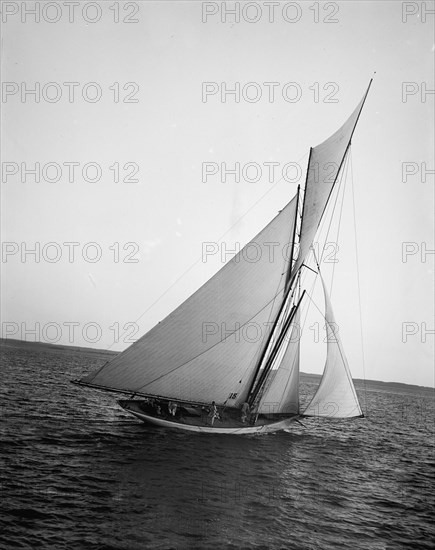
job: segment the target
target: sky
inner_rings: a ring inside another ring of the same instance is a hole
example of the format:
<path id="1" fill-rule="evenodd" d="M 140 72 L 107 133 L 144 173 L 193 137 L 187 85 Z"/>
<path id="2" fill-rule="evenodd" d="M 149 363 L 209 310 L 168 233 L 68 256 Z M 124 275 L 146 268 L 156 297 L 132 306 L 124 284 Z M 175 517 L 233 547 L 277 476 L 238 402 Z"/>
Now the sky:
<path id="1" fill-rule="evenodd" d="M 351 165 L 344 197 L 339 240 L 329 238 L 329 259 L 321 269 L 330 285 L 333 273 L 332 302 L 353 377 L 433 386 L 433 293 L 434 77 L 433 2 L 340 2 L 242 3 L 163 2 L 82 2 L 76 7 L 64 3 L 26 2 L 2 2 L 2 229 L 2 337 L 122 350 L 168 314 L 222 266 L 221 254 L 203 254 L 207 242 L 229 259 L 230 250 L 249 241 L 291 199 L 304 180 L 309 148 L 322 142 L 344 122 L 361 99 L 371 78 L 373 83 L 352 142 Z M 322 373 L 322 318 L 308 317 L 302 371 Z M 312 297 L 321 306 L 321 293 Z M 230 173 L 239 166 L 240 178 Z"/>

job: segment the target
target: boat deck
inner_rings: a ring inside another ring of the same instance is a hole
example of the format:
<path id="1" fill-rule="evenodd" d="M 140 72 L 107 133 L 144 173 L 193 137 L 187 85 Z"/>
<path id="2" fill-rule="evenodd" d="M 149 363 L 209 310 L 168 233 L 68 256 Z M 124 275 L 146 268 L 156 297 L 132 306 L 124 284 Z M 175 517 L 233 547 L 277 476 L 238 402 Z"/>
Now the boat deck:
<path id="1" fill-rule="evenodd" d="M 239 409 L 218 407 L 218 411 L 219 417 L 215 419 L 212 426 L 209 410 L 205 407 L 188 404 L 178 403 L 175 415 L 171 415 L 169 411 L 166 403 L 156 405 L 152 400 L 119 400 L 118 402 L 123 409 L 131 413 L 145 421 L 154 419 L 166 423 L 172 423 L 178 427 L 181 425 L 196 427 L 206 427 L 213 429 L 239 429 L 252 427 L 249 416 L 246 422 L 242 422 L 241 417 L 241 413 Z M 277 418 L 276 415 L 267 415 L 269 416 L 259 415 L 255 423 L 255 427 L 267 426 L 275 423 L 283 418 Z M 288 415 L 285 419 L 289 419 Z"/>

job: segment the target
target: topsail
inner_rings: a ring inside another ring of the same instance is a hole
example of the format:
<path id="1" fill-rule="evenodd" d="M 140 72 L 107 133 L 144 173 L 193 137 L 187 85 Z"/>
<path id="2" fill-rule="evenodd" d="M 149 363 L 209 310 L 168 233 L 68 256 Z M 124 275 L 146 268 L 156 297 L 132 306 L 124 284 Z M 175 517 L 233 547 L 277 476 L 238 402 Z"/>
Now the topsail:
<path id="1" fill-rule="evenodd" d="M 330 197 L 340 169 L 344 161 L 354 131 L 369 89 L 369 87 L 364 96 L 349 118 L 335 133 L 322 143 L 311 149 L 307 173 L 299 248 L 298 257 L 292 269 L 292 275 L 295 276 L 306 259 Z"/>

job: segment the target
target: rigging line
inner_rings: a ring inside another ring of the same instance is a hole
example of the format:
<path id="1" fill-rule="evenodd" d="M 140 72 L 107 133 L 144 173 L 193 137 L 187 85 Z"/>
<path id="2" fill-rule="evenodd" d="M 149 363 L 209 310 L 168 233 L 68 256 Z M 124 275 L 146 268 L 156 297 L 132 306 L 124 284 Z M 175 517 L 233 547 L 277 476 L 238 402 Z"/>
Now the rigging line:
<path id="1" fill-rule="evenodd" d="M 348 365 L 341 342 L 338 338 L 337 340 L 332 324 L 327 320 L 326 315 L 326 310 L 324 314 L 308 292 L 309 298 L 321 315 L 325 321 L 326 336 L 327 340 L 326 341 L 328 345 L 329 341 L 328 328 L 332 332 L 332 336 L 336 339 L 330 342 L 332 343 L 336 343 L 342 360 L 344 365 L 348 367 Z M 353 383 L 351 374 L 348 368 L 345 368 L 346 375 L 349 382 L 354 396 L 358 405 L 359 409 L 361 409 L 355 389 Z M 321 279 L 324 287 L 324 282 L 321 273 L 319 264 L 317 262 L 315 251 L 313 250 L 314 258 L 318 266 Z M 325 371 L 324 369 L 317 391 L 318 391 L 321 385 L 325 375 Z M 313 401 L 315 396 L 314 395 L 306 409 L 308 409 Z M 317 275 L 313 284 L 313 288 L 317 279 Z M 324 288 L 325 297 L 327 290 Z M 364 384 L 365 382 L 365 374 L 364 376 Z M 308 307 L 307 309 L 307 315 L 308 313 Z"/>
<path id="2" fill-rule="evenodd" d="M 292 363 L 290 369 L 284 369 L 290 373 L 287 380 L 284 391 L 282 393 L 279 403 L 278 409 L 282 408 L 281 407 L 283 402 L 287 396 L 288 392 L 288 388 L 291 376 L 293 374 L 297 360 L 300 359 L 299 350 L 294 354 Z M 289 345 L 295 342 L 287 341 L 285 349 L 282 353 L 281 357 L 279 361 L 277 361 L 279 365 L 276 371 L 275 376 L 277 376 L 278 372 L 283 365 L 284 360 L 288 350 Z M 260 404 L 261 402 L 267 394 L 271 385 L 274 380 L 270 381 L 269 386 L 264 392 L 261 397 Z M 301 330 L 297 323 L 296 324 L 299 332 L 298 337 L 298 346 L 300 346 Z M 293 322 L 286 333 L 290 333 L 290 339 L 294 328 Z M 299 399 L 299 393 L 298 396 Z"/>
<path id="3" fill-rule="evenodd" d="M 301 275 L 301 271 L 299 271 L 299 286 L 304 288 L 306 279 L 307 279 L 308 273 L 305 271 L 303 275 Z M 301 332 L 304 329 L 306 322 L 309 310 L 309 302 L 307 302 L 305 317 L 301 325 Z M 315 285 L 317 281 L 318 273 L 314 272 L 315 276 L 312 284 L 310 292 L 307 292 L 308 296 L 313 293 Z M 301 313 L 301 318 L 303 317 L 302 314 L 302 310 Z M 313 249 L 311 253 L 314 253 Z M 302 306 L 302 308 L 306 306 Z"/>
<path id="4" fill-rule="evenodd" d="M 359 259 L 357 237 L 356 212 L 355 205 L 355 200 L 353 178 L 353 169 L 352 156 L 350 156 L 350 169 L 351 181 L 352 201 L 353 209 L 354 231 L 355 252 L 356 256 L 357 279 L 358 295 L 359 310 L 360 330 L 361 348 L 362 360 L 363 374 L 364 388 L 364 407 L 365 413 L 367 416 L 367 389 L 366 384 L 365 361 L 364 347 L 363 330 L 362 316 L 361 299 L 360 280 L 359 273 Z"/>
<path id="5" fill-rule="evenodd" d="M 336 185 L 337 190 L 333 206 L 332 207 L 332 211 L 330 217 L 329 223 L 326 234 L 325 240 L 325 244 L 322 250 L 319 264 L 322 262 L 327 242 L 333 219 L 333 215 L 335 211 L 340 191 L 344 176 L 344 170 L 341 170 L 339 176 L 338 185 Z M 344 166 L 347 161 L 347 153 L 348 149 L 347 147 L 343 163 Z M 326 220 L 326 215 L 323 219 Z M 319 235 L 321 232 L 319 230 Z M 331 210 L 331 207 L 328 208 Z"/>
<path id="6" fill-rule="evenodd" d="M 334 213 L 337 201 L 339 190 L 340 189 L 343 177 L 343 169 L 341 168 L 345 166 L 347 150 L 347 148 L 342 163 L 340 167 L 340 171 L 337 175 L 336 181 L 333 189 L 330 195 L 335 194 L 334 205 L 332 206 L 332 200 L 328 202 L 325 208 L 325 213 L 326 215 L 326 210 L 330 211 L 332 207 L 332 213 L 329 219 L 329 223 L 328 228 L 326 233 L 325 244 L 329 233 L 332 222 L 333 216 L 332 214 Z M 324 231 L 327 222 L 328 216 L 323 215 L 318 229 L 317 234 L 320 237 Z M 322 263 L 324 252 L 323 248 L 322 253 L 320 260 Z"/>
<path id="7" fill-rule="evenodd" d="M 303 313 L 301 310 L 301 315 L 300 317 L 301 321 L 300 332 L 301 336 L 305 332 L 305 328 L 307 321 L 308 314 L 310 309 L 310 304 L 312 300 L 309 292 L 307 292 L 308 297 L 309 295 L 310 300 L 306 302 L 306 306 L 304 303 L 304 307 L 306 307 L 305 313 L 305 317 L 303 317 Z M 307 396 L 305 393 L 303 400 L 303 407 L 306 408 L 307 402 L 311 402 L 312 396 Z M 318 275 L 316 275 L 312 284 L 311 289 L 311 293 L 313 293 L 316 283 L 318 279 Z M 299 411 L 301 407 L 301 403 L 299 403 Z"/>
<path id="8" fill-rule="evenodd" d="M 295 244 L 296 233 L 298 220 L 298 213 L 300 197 L 300 185 L 298 185 L 297 191 L 296 208 L 295 217 L 292 232 L 291 241 L 292 243 L 290 257 L 288 261 L 286 280 L 286 287 L 288 283 L 289 283 L 293 266 L 294 265 L 293 260 Z"/>
<path id="9" fill-rule="evenodd" d="M 342 171 L 341 169 L 344 163 L 347 153 L 348 148 L 349 148 L 361 114 L 363 108 L 369 92 L 373 79 L 373 77 L 370 81 L 362 100 L 359 105 L 360 106 L 357 115 L 350 133 L 349 139 L 344 153 L 339 164 L 337 173 L 335 177 L 330 191 L 327 198 L 325 206 L 322 213 L 321 218 L 322 219 L 329 202 L 332 193 L 336 185 L 338 177 Z M 311 155 L 313 148 L 310 148 L 310 155 L 309 159 L 308 164 L 310 164 Z M 305 207 L 305 188 L 304 193 L 304 201 L 303 214 Z M 303 222 L 301 225 L 301 233 L 303 228 Z M 317 226 L 317 231 L 319 228 Z"/>
<path id="10" fill-rule="evenodd" d="M 362 413 L 361 409 L 353 382 L 351 374 L 349 370 L 347 361 L 340 340 L 337 338 L 331 323 L 327 320 L 325 315 L 322 314 L 326 322 L 325 324 L 326 332 L 326 342 L 328 347 L 330 343 L 336 343 L 341 358 L 345 366 L 345 370 L 346 376 L 350 385 L 352 393 L 355 399 L 359 409 Z M 325 368 L 322 375 L 320 382 L 315 394 L 311 399 L 303 414 L 309 409 L 315 398 L 325 378 L 326 372 L 326 368 Z M 334 340 L 329 340 L 328 327 L 331 332 Z M 313 300 L 312 300 L 316 308 L 320 310 Z M 358 415 L 359 418 L 362 415 Z"/>
<path id="11" fill-rule="evenodd" d="M 312 301 L 311 295 L 314 293 L 314 289 L 317 282 L 320 271 L 320 267 L 317 261 L 317 257 L 313 248 L 310 250 L 310 257 L 306 260 L 311 259 L 311 254 L 314 258 L 314 260 L 318 267 L 319 271 L 317 272 L 309 268 L 305 265 L 303 265 L 315 274 L 309 293 L 307 290 L 307 294 Z M 301 324 L 301 331 L 303 332 L 305 327 L 309 311 L 310 302 L 307 302 L 307 305 L 302 307 L 306 307 L 306 311 L 305 316 Z M 309 274 L 306 270 L 301 276 L 301 272 L 299 272 L 300 278 L 300 286 L 304 287 L 306 284 L 306 280 Z M 318 308 L 323 318 L 324 316 L 323 312 Z M 303 315 L 301 310 L 301 320 Z"/>
<path id="12" fill-rule="evenodd" d="M 324 231 L 326 223 L 327 216 L 322 215 L 322 217 L 318 228 L 316 232 L 316 236 L 320 237 Z M 305 263 L 308 264 L 311 259 L 311 254 L 314 254 L 315 247 L 315 243 L 313 242 L 310 247 L 309 252 L 305 260 Z M 334 187 L 338 189 L 340 188 L 343 174 L 341 170 L 337 175 L 336 184 Z M 322 251 L 322 253 L 319 264 L 316 262 L 318 266 L 322 262 L 324 251 L 325 253 L 325 246 L 327 237 L 326 237 Z M 324 208 L 329 210 L 331 208 L 331 204 L 328 199 L 328 205 Z M 333 215 L 331 215 L 330 224 L 331 225 Z M 329 233 L 329 227 L 327 233 L 328 236 Z M 335 209 L 335 203 L 333 207 Z M 309 267 L 306 264 L 305 267 Z M 320 251 L 320 245 L 319 248 Z"/>
<path id="13" fill-rule="evenodd" d="M 341 190 L 341 185 L 343 182 L 343 188 L 341 204 L 336 237 L 336 243 L 337 247 L 336 251 L 338 252 L 338 242 L 340 231 L 343 210 L 345 195 L 346 184 L 348 175 L 350 162 L 348 161 L 351 151 L 351 143 L 346 156 L 345 163 L 345 167 L 344 174 L 339 187 L 337 195 L 337 200 L 339 194 Z M 333 263 L 331 280 L 329 297 L 332 298 L 332 290 L 334 278 L 336 262 L 334 261 Z M 334 208 L 335 211 L 335 205 Z"/>
<path id="14" fill-rule="evenodd" d="M 260 381 L 263 375 L 260 374 L 261 366 L 269 361 L 270 356 L 266 359 L 268 351 L 272 352 L 274 348 L 275 344 L 270 345 L 277 326 L 277 324 L 282 315 L 283 311 L 285 316 L 285 312 L 286 302 L 292 289 L 293 281 L 297 274 L 296 272 L 292 277 L 290 272 L 290 278 L 287 280 L 282 303 L 274 320 L 274 325 L 266 342 L 256 366 L 253 377 L 248 390 L 248 401 L 251 405 L 255 399 L 253 395 L 258 393 Z M 310 161 L 313 149 L 314 148 L 310 148 L 305 179 L 305 186 L 308 180 Z M 299 236 L 301 235 L 303 222 L 303 214 L 305 207 L 305 192 L 304 194 L 300 230 Z M 300 186 L 298 186 L 298 191 L 296 197 L 296 211 L 298 210 L 300 190 Z M 294 238 L 296 234 L 294 230 L 292 247 L 292 257 L 294 250 Z M 290 271 L 293 266 L 293 256 L 290 260 Z M 296 213 L 294 229 L 296 228 L 298 217 Z"/>
<path id="15" fill-rule="evenodd" d="M 268 332 L 266 329 L 263 337 L 262 342 L 260 346 L 258 346 L 257 352 L 250 365 L 249 363 L 240 377 L 239 385 L 243 379 L 248 371 L 252 369 L 252 363 L 255 364 L 257 363 L 258 357 L 260 355 L 264 342 L 268 336 Z M 283 278 L 286 274 L 285 270 L 281 276 L 275 296 L 271 301 L 273 302 L 270 311 L 267 323 L 267 327 L 269 327 L 271 320 L 272 313 L 274 309 L 275 302 L 278 297 L 281 293 L 278 289 L 279 289 L 281 282 Z M 272 327 L 269 329 L 272 330 Z"/>
<path id="16" fill-rule="evenodd" d="M 276 296 L 274 296 L 265 306 L 255 313 L 251 318 L 246 321 L 235 330 L 227 335 L 205 350 L 187 360 L 183 363 L 174 368 L 168 372 L 144 384 L 134 391 L 139 392 L 143 388 L 163 378 L 189 363 L 194 360 L 203 355 L 212 349 L 216 346 L 220 344 L 228 338 L 239 331 L 248 323 L 267 307 L 275 300 Z"/>
<path id="17" fill-rule="evenodd" d="M 255 403 L 259 393 L 263 388 L 264 383 L 267 381 L 270 371 L 274 364 L 278 353 L 280 349 L 287 330 L 298 310 L 305 294 L 305 289 L 297 304 L 293 306 L 287 319 L 285 319 L 283 328 L 279 333 L 277 340 L 272 349 L 265 363 L 262 374 L 259 377 L 253 389 L 249 391 L 248 403 L 251 405 Z"/>
<path id="18" fill-rule="evenodd" d="M 302 338 L 302 334 L 305 332 L 305 328 L 310 307 L 310 303 L 312 300 L 311 295 L 313 292 L 319 276 L 317 272 L 312 283 L 310 292 L 306 292 L 310 299 L 311 300 L 302 305 L 300 315 L 300 338 Z M 305 286 L 305 282 L 308 274 L 306 270 L 302 276 L 299 270 L 299 285 L 303 287 Z M 306 407 L 306 401 L 311 402 L 312 396 L 307 399 L 304 398 L 304 407 Z M 323 317 L 323 313 L 321 311 L 322 315 Z M 301 403 L 299 403 L 300 408 Z M 305 308 L 305 311 L 302 309 Z"/>
<path id="19" fill-rule="evenodd" d="M 220 236 L 217 240 L 218 244 L 228 233 L 230 233 L 233 228 L 266 196 L 284 179 L 284 175 L 279 179 L 262 195 Z M 188 273 L 203 259 L 201 257 L 188 267 L 166 290 L 135 320 L 135 324 L 151 309 Z M 309 153 L 305 153 L 296 163 L 298 166 Z M 118 340 L 119 341 L 124 337 L 128 330 L 127 328 L 120 336 Z M 114 342 L 106 350 L 110 350 L 116 342 Z M 287 204 L 283 207 L 287 206 Z"/>
<path id="20" fill-rule="evenodd" d="M 345 366 L 345 370 L 347 378 L 350 384 L 352 392 L 356 400 L 359 409 L 361 409 L 352 378 L 346 357 L 342 345 L 341 340 L 338 336 L 338 330 L 337 332 L 337 336 L 332 325 L 332 323 L 327 320 L 325 315 L 324 317 L 326 322 L 327 344 L 332 343 L 336 343 L 342 360 Z M 330 341 L 328 333 L 328 327 L 331 332 L 334 339 Z M 324 370 L 322 377 L 320 384 L 321 384 L 325 375 L 325 371 Z M 325 294 L 325 300 L 327 297 L 326 292 Z M 328 299 L 329 303 L 331 301 Z M 323 284 L 323 278 L 322 281 Z"/>
<path id="21" fill-rule="evenodd" d="M 318 307 L 316 303 L 310 295 L 309 293 L 308 296 L 310 300 L 316 308 L 320 313 L 324 320 L 325 319 L 326 320 L 325 312 L 324 314 L 321 309 Z"/>
<path id="22" fill-rule="evenodd" d="M 337 174 L 337 178 L 336 183 L 337 192 L 331 214 L 329 224 L 324 241 L 324 245 L 321 254 L 320 260 L 318 262 L 315 252 L 315 248 L 312 243 L 310 249 L 311 254 L 305 259 L 308 264 L 312 254 L 315 262 L 320 272 L 320 265 L 323 259 L 328 238 L 332 222 L 333 216 L 336 206 L 341 186 L 343 179 L 343 175 L 344 171 L 340 170 L 339 174 Z M 317 231 L 317 235 L 321 236 L 325 228 L 327 216 L 322 216 L 321 222 Z M 347 149 L 346 151 L 345 157 L 343 160 L 343 165 L 347 166 Z M 330 211 L 332 202 L 327 207 Z M 314 289 L 314 285 L 317 280 L 316 278 L 313 285 L 312 292 Z M 308 316 L 308 309 L 307 314 Z"/>
<path id="23" fill-rule="evenodd" d="M 326 333 L 327 343 L 336 343 L 342 360 L 344 365 L 347 366 L 347 361 L 344 354 L 340 340 L 338 340 L 336 336 L 333 328 L 330 322 L 326 318 L 326 311 L 324 315 L 317 305 L 309 294 L 308 295 L 310 300 L 314 305 L 320 313 L 326 322 Z M 354 397 L 356 398 L 356 402 L 358 403 L 358 399 L 356 393 L 353 383 L 351 375 L 348 368 L 345 369 L 347 378 L 350 383 Z M 315 394 L 312 398 L 305 410 L 307 410 L 310 406 L 313 401 L 315 396 L 321 385 L 325 375 L 325 369 L 322 375 L 321 380 Z M 332 332 L 332 336 L 335 340 L 329 341 L 328 328 Z"/>

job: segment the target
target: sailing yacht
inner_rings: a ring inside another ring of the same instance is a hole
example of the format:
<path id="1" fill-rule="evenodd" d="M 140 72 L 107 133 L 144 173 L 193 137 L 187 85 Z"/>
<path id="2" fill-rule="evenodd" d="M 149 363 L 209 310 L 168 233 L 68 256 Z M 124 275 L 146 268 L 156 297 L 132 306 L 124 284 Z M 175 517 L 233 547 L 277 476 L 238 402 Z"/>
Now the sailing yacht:
<path id="1" fill-rule="evenodd" d="M 121 407 L 142 421 L 156 426 L 194 432 L 230 434 L 261 434 L 286 429 L 295 421 L 307 416 L 331 418 L 363 417 L 340 336 L 334 330 L 335 320 L 330 299 L 318 266 L 325 299 L 325 319 L 327 331 L 327 355 L 323 374 L 318 389 L 308 404 L 301 410 L 299 394 L 300 344 L 300 314 L 307 292 L 301 285 L 301 272 L 309 268 L 306 263 L 330 197 L 344 164 L 359 117 L 371 85 L 371 80 L 364 96 L 344 124 L 323 143 L 310 149 L 305 184 L 271 222 L 200 288 L 163 320 L 128 348 L 95 372 L 73 382 L 82 386 L 133 395 L 118 402 Z M 261 338 L 249 337 L 248 327 L 263 327 Z M 271 254 L 271 243 L 279 250 L 290 250 L 287 254 Z M 208 321 L 213 321 L 208 327 L 224 326 L 226 330 L 203 330 Z"/>

